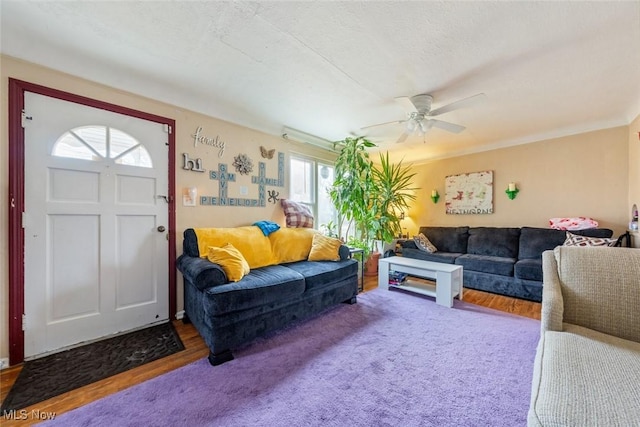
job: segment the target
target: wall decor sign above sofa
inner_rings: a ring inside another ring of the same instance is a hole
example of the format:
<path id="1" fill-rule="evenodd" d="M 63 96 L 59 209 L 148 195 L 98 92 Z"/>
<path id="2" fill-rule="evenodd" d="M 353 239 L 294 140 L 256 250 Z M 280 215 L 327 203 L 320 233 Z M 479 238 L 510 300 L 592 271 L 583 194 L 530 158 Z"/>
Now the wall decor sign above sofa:
<path id="1" fill-rule="evenodd" d="M 493 213 L 493 171 L 483 171 L 449 176 L 445 177 L 445 205 L 447 214 L 489 214 Z"/>
<path id="2" fill-rule="evenodd" d="M 284 153 L 278 152 L 278 178 L 268 178 L 266 175 L 266 162 L 258 162 L 258 175 L 251 176 L 251 183 L 258 185 L 258 198 L 256 199 L 229 197 L 229 183 L 236 182 L 236 173 L 229 172 L 228 164 L 222 163 L 218 163 L 218 169 L 209 171 L 209 179 L 218 181 L 218 196 L 200 196 L 200 204 L 204 206 L 230 206 L 253 207 L 265 207 L 267 200 L 267 193 L 266 186 L 280 187 L 284 187 Z M 270 198 L 275 193 L 269 193 Z"/>

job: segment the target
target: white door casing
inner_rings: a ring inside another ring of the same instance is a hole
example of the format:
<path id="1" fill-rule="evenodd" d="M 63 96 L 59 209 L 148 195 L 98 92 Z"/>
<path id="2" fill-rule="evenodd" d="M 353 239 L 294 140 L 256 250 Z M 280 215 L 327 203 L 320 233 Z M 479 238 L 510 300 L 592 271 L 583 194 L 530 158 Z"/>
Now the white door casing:
<path id="1" fill-rule="evenodd" d="M 168 194 L 168 136 L 162 124 L 32 93 L 25 91 L 25 112 L 30 119 L 25 121 L 25 191 L 24 240 L 25 358 L 30 358 L 79 343 L 166 320 L 168 316 L 168 283 L 167 252 L 168 206 L 165 198 Z M 58 144 L 57 155 L 53 155 L 54 144 L 71 129 L 84 143 Z M 69 148 L 80 150 L 76 158 L 62 157 Z M 107 137 L 103 142 L 96 138 L 101 128 Z M 133 147 L 127 134 L 142 145 Z M 145 167 L 131 165 L 141 158 Z M 145 164 L 145 152 L 149 155 Z"/>

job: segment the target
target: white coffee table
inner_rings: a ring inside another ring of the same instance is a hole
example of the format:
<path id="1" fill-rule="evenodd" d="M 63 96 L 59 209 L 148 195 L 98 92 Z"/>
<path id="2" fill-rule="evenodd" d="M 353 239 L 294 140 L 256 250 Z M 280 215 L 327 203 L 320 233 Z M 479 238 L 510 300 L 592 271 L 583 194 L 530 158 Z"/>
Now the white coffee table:
<path id="1" fill-rule="evenodd" d="M 379 267 L 378 286 L 385 289 L 395 288 L 430 296 L 435 297 L 437 304 L 449 307 L 453 307 L 453 298 L 457 295 L 459 300 L 463 300 L 463 266 L 427 261 L 417 259 L 395 256 L 385 258 L 379 258 Z M 395 285 L 389 284 L 389 271 L 394 271 L 406 273 L 412 276 L 420 277 L 435 280 L 437 285 L 432 285 L 409 280 L 401 285 Z"/>

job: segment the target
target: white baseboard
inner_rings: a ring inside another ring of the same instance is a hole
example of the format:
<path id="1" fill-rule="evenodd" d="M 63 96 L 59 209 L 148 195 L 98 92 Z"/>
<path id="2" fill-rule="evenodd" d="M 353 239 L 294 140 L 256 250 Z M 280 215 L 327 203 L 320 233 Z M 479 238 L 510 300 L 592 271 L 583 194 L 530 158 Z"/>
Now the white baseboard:
<path id="1" fill-rule="evenodd" d="M 176 313 L 176 319 L 178 320 L 182 320 L 184 316 L 185 313 L 184 310 L 181 310 Z"/>

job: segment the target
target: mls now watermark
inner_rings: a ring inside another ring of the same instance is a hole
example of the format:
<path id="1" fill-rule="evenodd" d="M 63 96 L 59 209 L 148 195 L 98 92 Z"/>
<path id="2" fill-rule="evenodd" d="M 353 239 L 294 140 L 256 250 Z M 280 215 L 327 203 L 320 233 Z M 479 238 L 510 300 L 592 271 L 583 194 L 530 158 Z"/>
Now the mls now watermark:
<path id="1" fill-rule="evenodd" d="M 8 420 L 29 420 L 27 419 L 36 420 L 53 420 L 56 416 L 56 412 L 51 412 L 36 410 L 32 410 L 30 411 L 22 409 L 24 410 L 4 410 L 3 415 Z"/>

